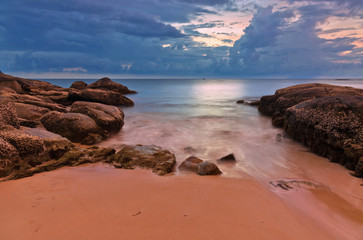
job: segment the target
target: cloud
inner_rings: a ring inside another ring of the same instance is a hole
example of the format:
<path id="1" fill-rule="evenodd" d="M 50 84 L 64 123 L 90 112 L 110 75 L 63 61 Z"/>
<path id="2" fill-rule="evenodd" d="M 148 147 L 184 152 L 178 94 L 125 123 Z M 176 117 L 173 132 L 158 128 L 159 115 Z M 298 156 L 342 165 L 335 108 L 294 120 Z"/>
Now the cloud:
<path id="1" fill-rule="evenodd" d="M 240 39 L 236 41 L 233 47 L 230 51 L 231 59 L 231 63 L 235 72 L 239 72 L 247 74 L 290 76 L 318 76 L 328 73 L 333 74 L 337 74 L 343 65 L 350 69 L 358 69 L 360 63 L 356 56 L 350 55 L 350 60 L 355 59 L 355 61 L 347 61 L 348 56 L 341 56 L 340 52 L 353 51 L 355 47 L 353 43 L 357 38 L 339 38 L 327 40 L 319 37 L 317 29 L 318 24 L 324 22 L 330 16 L 331 12 L 324 7 L 320 7 L 316 6 L 305 6 L 298 8 L 300 16 L 297 20 L 291 21 L 295 16 L 291 10 L 279 11 L 273 11 L 273 7 L 257 7 L 257 11 L 248 27 L 244 30 L 245 34 Z"/>
<path id="2" fill-rule="evenodd" d="M 81 72 L 85 73 L 88 71 L 82 67 L 73 67 L 71 68 L 63 68 L 63 70 L 61 71 L 66 72 Z"/>

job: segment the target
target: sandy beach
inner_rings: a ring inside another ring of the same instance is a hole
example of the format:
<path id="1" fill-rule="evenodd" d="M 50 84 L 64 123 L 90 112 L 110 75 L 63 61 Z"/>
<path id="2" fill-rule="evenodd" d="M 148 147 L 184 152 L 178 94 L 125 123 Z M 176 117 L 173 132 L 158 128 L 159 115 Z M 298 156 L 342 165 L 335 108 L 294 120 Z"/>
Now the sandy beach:
<path id="1" fill-rule="evenodd" d="M 317 187 L 294 187 L 291 192 L 267 187 L 246 174 L 237 179 L 220 176 L 203 177 L 190 174 L 177 174 L 161 177 L 146 170 L 125 170 L 115 169 L 103 164 L 91 164 L 77 167 L 66 167 L 50 172 L 41 173 L 32 177 L 0 183 L 1 198 L 0 203 L 0 231 L 2 240 L 63 239 L 240 239 L 359 239 L 363 232 L 362 198 L 363 194 L 359 187 L 359 178 L 355 183 L 353 189 L 359 196 L 355 204 L 350 204 L 331 190 Z"/>

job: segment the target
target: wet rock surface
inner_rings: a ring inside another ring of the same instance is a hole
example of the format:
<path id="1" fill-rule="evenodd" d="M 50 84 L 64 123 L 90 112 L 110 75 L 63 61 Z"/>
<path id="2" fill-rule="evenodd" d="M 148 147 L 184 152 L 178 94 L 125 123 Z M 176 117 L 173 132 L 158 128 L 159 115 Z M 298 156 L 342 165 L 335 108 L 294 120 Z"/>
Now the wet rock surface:
<path id="1" fill-rule="evenodd" d="M 285 131 L 293 138 L 309 147 L 314 152 L 333 161 L 341 164 L 351 170 L 357 169 L 358 161 L 363 155 L 363 90 L 349 87 L 343 87 L 324 84 L 305 84 L 282 89 L 276 91 L 275 95 L 262 97 L 259 107 L 259 111 L 272 117 L 272 121 L 275 126 L 284 127 Z M 361 177 L 359 165 L 355 175 Z"/>
<path id="2" fill-rule="evenodd" d="M 216 164 L 207 161 L 203 161 L 203 160 L 194 156 L 189 156 L 191 157 L 186 158 L 179 167 L 179 170 L 193 172 L 199 175 L 218 175 L 223 173 L 219 170 L 219 169 Z"/>
<path id="3" fill-rule="evenodd" d="M 117 168 L 133 169 L 137 167 L 149 169 L 152 169 L 153 172 L 159 175 L 164 175 L 172 172 L 174 168 L 176 162 L 174 154 L 173 154 L 167 150 L 155 145 L 127 145 L 118 152 L 108 160 Z"/>

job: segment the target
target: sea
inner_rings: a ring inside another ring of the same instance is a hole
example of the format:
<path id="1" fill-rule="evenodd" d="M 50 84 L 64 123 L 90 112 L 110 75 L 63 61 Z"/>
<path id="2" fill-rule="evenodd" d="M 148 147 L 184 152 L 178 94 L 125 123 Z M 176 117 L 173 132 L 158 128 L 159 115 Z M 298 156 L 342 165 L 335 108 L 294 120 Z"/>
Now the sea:
<path id="1" fill-rule="evenodd" d="M 125 124 L 120 132 L 99 145 L 120 149 L 126 144 L 159 145 L 175 154 L 178 166 L 186 157 L 195 156 L 207 161 L 216 163 L 218 159 L 233 152 L 236 159 L 236 163 L 217 164 L 223 173 L 223 177 L 241 178 L 251 176 L 263 182 L 267 182 L 273 179 L 312 179 L 308 168 L 327 169 L 336 167 L 340 171 L 348 171 L 341 166 L 333 163 L 310 152 L 309 149 L 289 138 L 281 128 L 274 127 L 271 122 L 271 118 L 261 115 L 258 111 L 257 107 L 244 104 L 237 104 L 236 100 L 254 101 L 265 95 L 271 95 L 278 89 L 299 84 L 316 82 L 363 88 L 363 80 L 349 80 L 279 79 L 116 79 L 111 79 L 139 93 L 126 95 L 136 103 L 134 107 L 121 108 L 125 114 Z M 81 80 L 89 84 L 98 79 L 46 79 L 49 83 L 68 88 L 74 81 Z M 176 167 L 176 174 L 188 174 L 179 172 Z"/>

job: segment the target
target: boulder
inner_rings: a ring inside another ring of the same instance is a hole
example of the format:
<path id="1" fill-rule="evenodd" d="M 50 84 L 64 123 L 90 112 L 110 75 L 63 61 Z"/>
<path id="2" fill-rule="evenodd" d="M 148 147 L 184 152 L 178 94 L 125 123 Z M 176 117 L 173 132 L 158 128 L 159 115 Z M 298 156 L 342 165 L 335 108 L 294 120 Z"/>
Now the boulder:
<path id="1" fill-rule="evenodd" d="M 198 164 L 205 162 L 199 158 L 193 156 L 189 156 L 191 157 L 186 158 L 179 167 L 178 169 L 182 171 L 188 171 L 196 173 L 198 172 Z"/>
<path id="2" fill-rule="evenodd" d="M 86 83 L 82 81 L 77 81 L 73 83 L 70 87 L 71 88 L 80 89 L 80 90 L 84 89 L 88 86 L 87 83 Z"/>
<path id="3" fill-rule="evenodd" d="M 263 96 L 260 101 L 259 107 L 259 111 L 264 114 L 272 117 L 272 123 L 276 126 L 283 127 L 285 120 L 285 113 L 286 109 L 299 103 L 316 98 L 324 97 L 329 96 L 339 96 L 343 95 L 348 96 L 363 96 L 363 89 L 358 89 L 350 87 L 344 87 L 318 83 L 312 83 L 299 85 L 277 90 L 274 95 L 267 96 Z"/>
<path id="4" fill-rule="evenodd" d="M 219 169 L 216 164 L 206 161 L 205 162 L 198 164 L 198 167 L 197 174 L 202 175 L 218 175 L 223 173 L 219 170 Z"/>
<path id="5" fill-rule="evenodd" d="M 0 138 L 0 178 L 6 176 L 10 174 L 14 167 L 18 165 L 20 158 L 19 151 L 12 145 L 8 142 L 6 141 L 2 138 Z"/>
<path id="6" fill-rule="evenodd" d="M 99 103 L 78 101 L 73 103 L 71 107 L 70 112 L 77 113 L 81 113 L 86 115 L 92 118 L 97 124 L 101 129 L 105 129 L 111 133 L 116 133 L 121 129 L 124 124 L 124 114 L 120 108 L 113 106 L 103 104 Z"/>
<path id="7" fill-rule="evenodd" d="M 233 153 L 232 153 L 230 154 L 229 154 L 217 160 L 217 161 L 222 162 L 234 162 L 236 161 L 235 157 Z"/>
<path id="8" fill-rule="evenodd" d="M 243 100 L 239 100 L 235 103 L 240 104 L 244 104 L 246 102 Z"/>
<path id="9" fill-rule="evenodd" d="M 134 93 L 136 93 L 136 91 L 129 90 L 126 86 L 122 85 L 122 84 L 111 81 L 109 78 L 105 77 L 93 83 L 88 85 L 87 87 L 93 89 L 99 89 L 108 90 L 120 93 L 122 95 Z"/>
<path id="10" fill-rule="evenodd" d="M 16 109 L 14 103 L 8 98 L 0 96 L 0 130 L 7 126 L 8 125 L 13 126 L 11 127 L 19 128 L 20 126 L 19 120 L 17 116 Z"/>
<path id="11" fill-rule="evenodd" d="M 86 101 L 103 103 L 105 104 L 119 106 L 133 106 L 134 104 L 132 100 L 124 96 L 117 92 L 107 90 L 97 89 L 86 89 L 82 90 L 74 89 L 70 89 L 69 92 L 68 98 L 72 101 Z"/>
<path id="12" fill-rule="evenodd" d="M 108 160 L 116 167 L 119 168 L 132 169 L 136 167 L 150 169 L 154 172 L 159 175 L 164 175 L 172 172 L 175 164 L 176 163 L 174 154 L 158 146 L 152 145 L 127 145 L 118 152 Z"/>
<path id="13" fill-rule="evenodd" d="M 17 114 L 18 117 L 23 119 L 30 120 L 37 120 L 41 118 L 43 116 L 50 111 L 48 108 L 41 107 L 34 105 L 22 103 L 15 102 L 15 106 Z"/>
<path id="14" fill-rule="evenodd" d="M 101 130 L 93 119 L 86 115 L 79 113 L 63 113 L 52 111 L 40 119 L 40 121 L 47 130 L 58 134 L 62 136 L 67 138 L 73 142 L 82 142 L 83 139 L 87 138 L 91 134 L 102 134 Z M 94 144 L 94 142 L 90 144 Z"/>
<path id="15" fill-rule="evenodd" d="M 292 137 L 308 146 L 315 152 L 324 157 L 328 158 L 334 162 L 338 162 L 351 170 L 355 169 L 359 158 L 363 156 L 363 124 L 363 96 L 336 96 L 322 97 L 303 102 L 287 109 L 285 118 L 286 118 L 285 130 Z"/>

